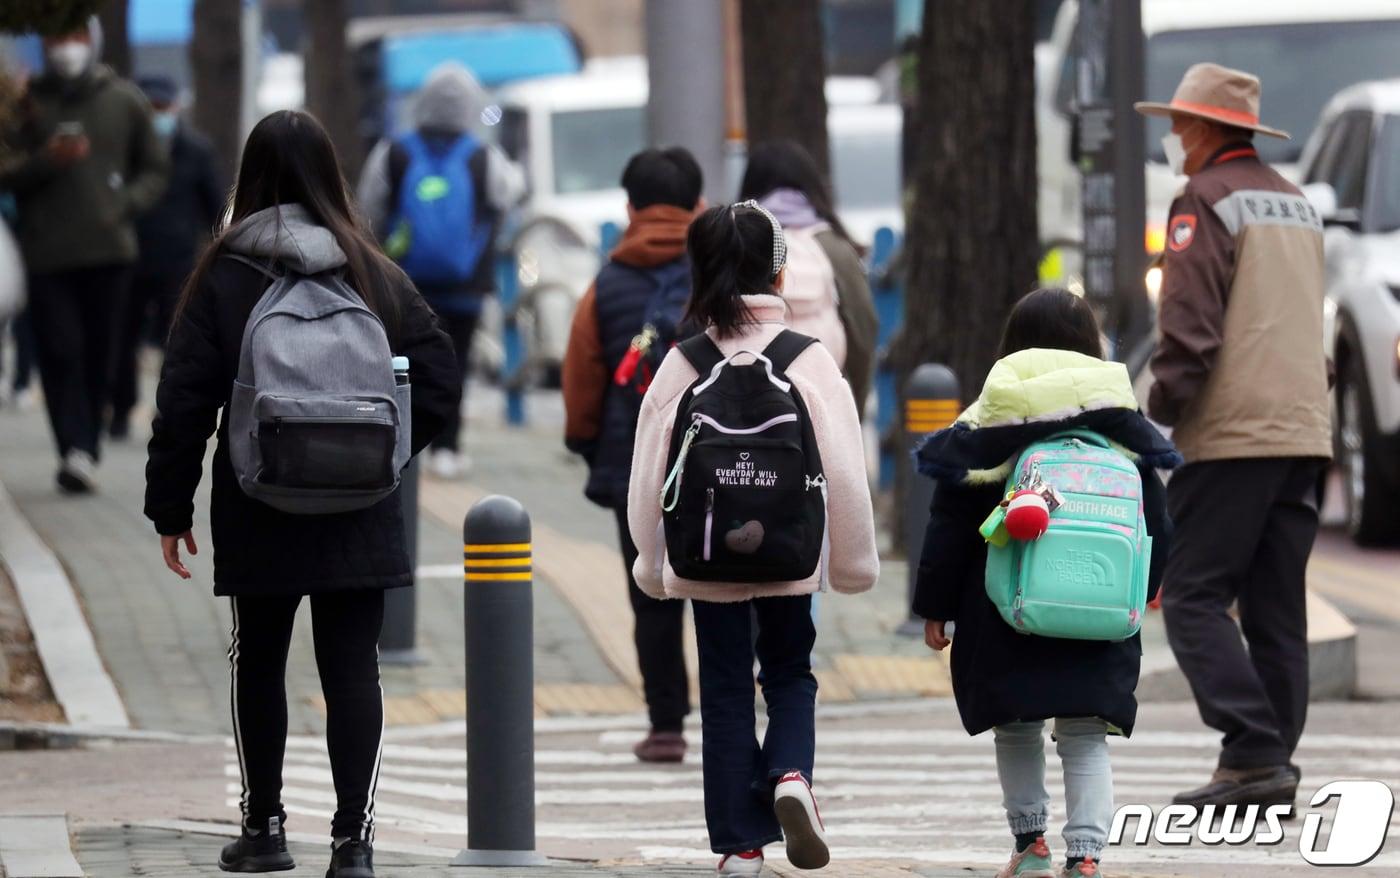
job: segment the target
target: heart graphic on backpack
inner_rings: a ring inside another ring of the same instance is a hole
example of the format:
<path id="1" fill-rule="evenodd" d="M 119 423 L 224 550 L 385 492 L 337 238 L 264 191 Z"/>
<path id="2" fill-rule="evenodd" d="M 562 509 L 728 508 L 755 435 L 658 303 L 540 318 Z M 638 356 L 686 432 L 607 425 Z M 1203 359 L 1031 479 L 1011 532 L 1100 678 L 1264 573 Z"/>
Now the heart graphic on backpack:
<path id="1" fill-rule="evenodd" d="M 727 532 L 725 536 L 725 544 L 728 549 L 738 554 L 750 555 L 755 553 L 762 544 L 765 534 L 763 526 L 759 521 L 751 520 L 741 526 Z"/>

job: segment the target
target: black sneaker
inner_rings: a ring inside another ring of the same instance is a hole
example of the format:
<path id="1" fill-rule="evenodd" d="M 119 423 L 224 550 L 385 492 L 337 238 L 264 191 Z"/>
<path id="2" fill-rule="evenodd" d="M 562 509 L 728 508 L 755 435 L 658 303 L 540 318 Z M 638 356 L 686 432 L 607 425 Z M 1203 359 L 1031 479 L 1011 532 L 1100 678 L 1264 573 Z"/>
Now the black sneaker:
<path id="1" fill-rule="evenodd" d="M 373 857 L 372 847 L 369 843 L 358 840 L 350 840 L 333 849 L 331 861 L 325 878 L 375 878 L 372 861 Z"/>
<path id="2" fill-rule="evenodd" d="M 239 839 L 225 846 L 222 850 L 219 862 L 220 869 L 227 872 L 255 873 L 291 870 L 295 868 L 295 862 L 287 850 L 285 832 L 278 817 L 269 819 L 267 829 L 252 837 L 245 828 Z"/>

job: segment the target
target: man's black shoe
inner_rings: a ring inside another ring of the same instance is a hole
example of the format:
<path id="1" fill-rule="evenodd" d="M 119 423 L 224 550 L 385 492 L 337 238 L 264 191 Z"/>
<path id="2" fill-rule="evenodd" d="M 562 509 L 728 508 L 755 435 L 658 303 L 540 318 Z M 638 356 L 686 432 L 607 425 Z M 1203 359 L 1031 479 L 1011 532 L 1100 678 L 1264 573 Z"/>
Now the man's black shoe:
<path id="1" fill-rule="evenodd" d="M 333 849 L 330 866 L 326 874 L 326 878 L 375 878 L 372 861 L 373 857 L 372 846 L 368 843 L 357 840 L 350 840 Z"/>
<path id="2" fill-rule="evenodd" d="M 285 833 L 278 818 L 271 818 L 266 829 L 255 836 L 250 835 L 245 828 L 239 839 L 225 846 L 222 850 L 219 862 L 220 869 L 227 872 L 254 873 L 285 871 L 295 869 L 295 862 L 287 850 Z"/>
<path id="3" fill-rule="evenodd" d="M 1218 768 L 1207 785 L 1179 794 L 1173 798 L 1173 804 L 1190 805 L 1198 807 L 1254 804 L 1264 806 L 1294 803 L 1299 782 L 1299 775 L 1289 764 L 1255 769 L 1236 769 Z"/>

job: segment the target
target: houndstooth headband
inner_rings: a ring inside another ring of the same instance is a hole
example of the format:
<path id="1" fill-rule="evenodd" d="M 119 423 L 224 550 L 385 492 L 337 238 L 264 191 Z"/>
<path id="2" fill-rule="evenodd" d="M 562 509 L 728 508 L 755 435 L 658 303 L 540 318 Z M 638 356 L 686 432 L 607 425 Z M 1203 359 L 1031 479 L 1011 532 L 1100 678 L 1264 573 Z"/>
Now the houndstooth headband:
<path id="1" fill-rule="evenodd" d="M 782 227 L 776 217 L 768 210 L 753 199 L 731 205 L 730 209 L 732 214 L 735 208 L 742 207 L 754 209 L 766 217 L 771 225 L 773 234 L 773 248 L 770 280 L 775 279 L 786 265 L 787 247 Z"/>

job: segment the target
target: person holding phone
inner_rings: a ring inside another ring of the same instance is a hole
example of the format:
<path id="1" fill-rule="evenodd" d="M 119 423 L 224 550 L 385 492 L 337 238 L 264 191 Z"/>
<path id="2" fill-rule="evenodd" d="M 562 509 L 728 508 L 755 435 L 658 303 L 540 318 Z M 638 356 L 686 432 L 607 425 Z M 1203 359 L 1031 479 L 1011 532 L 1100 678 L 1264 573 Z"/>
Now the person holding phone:
<path id="1" fill-rule="evenodd" d="M 19 124 L 0 153 L 10 156 L 0 164 L 0 188 L 14 193 L 17 206 L 17 235 L 28 275 L 30 313 L 46 405 L 60 463 L 56 479 L 60 490 L 70 493 L 92 492 L 111 377 L 113 344 L 138 253 L 135 218 L 156 203 L 167 183 L 169 156 L 153 128 L 151 107 L 138 89 L 99 62 L 101 33 L 94 17 L 82 29 L 44 37 L 45 70 L 30 83 Z"/>

